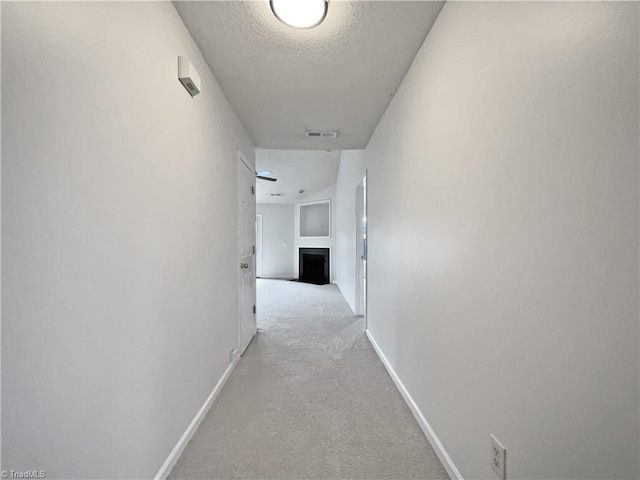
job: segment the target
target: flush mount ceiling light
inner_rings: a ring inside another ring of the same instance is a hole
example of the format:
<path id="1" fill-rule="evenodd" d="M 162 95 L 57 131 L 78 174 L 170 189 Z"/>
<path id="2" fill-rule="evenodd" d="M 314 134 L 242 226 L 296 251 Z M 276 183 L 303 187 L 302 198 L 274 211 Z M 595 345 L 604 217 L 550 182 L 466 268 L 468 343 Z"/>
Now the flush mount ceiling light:
<path id="1" fill-rule="evenodd" d="M 270 0 L 270 6 L 275 16 L 284 23 L 292 27 L 302 29 L 307 29 L 315 27 L 321 23 L 326 16 L 328 8 L 328 0 Z"/>

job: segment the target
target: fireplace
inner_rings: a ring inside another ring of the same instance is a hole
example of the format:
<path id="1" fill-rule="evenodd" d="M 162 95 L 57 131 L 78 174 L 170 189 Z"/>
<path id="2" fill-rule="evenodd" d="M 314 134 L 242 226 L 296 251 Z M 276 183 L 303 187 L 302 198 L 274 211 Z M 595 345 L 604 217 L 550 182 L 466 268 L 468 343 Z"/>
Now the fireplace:
<path id="1" fill-rule="evenodd" d="M 307 283 L 311 283 L 320 285 L 330 283 L 330 248 L 299 248 L 299 281 Z"/>

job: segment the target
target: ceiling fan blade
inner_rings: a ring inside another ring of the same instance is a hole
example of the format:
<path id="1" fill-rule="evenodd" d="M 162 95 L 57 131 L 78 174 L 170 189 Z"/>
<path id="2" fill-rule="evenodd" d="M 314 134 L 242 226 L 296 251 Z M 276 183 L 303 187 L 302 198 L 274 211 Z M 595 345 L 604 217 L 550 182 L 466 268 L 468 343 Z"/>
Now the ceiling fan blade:
<path id="1" fill-rule="evenodd" d="M 277 179 L 275 178 L 258 175 L 256 175 L 256 179 L 265 180 L 273 182 L 277 181 Z"/>

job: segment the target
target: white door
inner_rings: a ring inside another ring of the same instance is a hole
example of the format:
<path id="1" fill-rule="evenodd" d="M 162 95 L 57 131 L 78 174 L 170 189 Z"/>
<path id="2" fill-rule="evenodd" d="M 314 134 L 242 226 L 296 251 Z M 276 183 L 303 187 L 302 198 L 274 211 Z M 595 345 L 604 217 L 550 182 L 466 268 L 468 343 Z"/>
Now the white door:
<path id="1" fill-rule="evenodd" d="M 239 334 L 238 348 L 241 354 L 245 351 L 257 331 L 255 309 L 255 252 L 254 248 L 255 232 L 255 204 L 254 187 L 255 175 L 245 162 L 241 154 L 238 158 L 238 268 Z"/>
<path id="2" fill-rule="evenodd" d="M 262 214 L 257 214 L 256 217 L 256 276 L 260 279 L 262 276 L 262 223 L 263 219 Z"/>

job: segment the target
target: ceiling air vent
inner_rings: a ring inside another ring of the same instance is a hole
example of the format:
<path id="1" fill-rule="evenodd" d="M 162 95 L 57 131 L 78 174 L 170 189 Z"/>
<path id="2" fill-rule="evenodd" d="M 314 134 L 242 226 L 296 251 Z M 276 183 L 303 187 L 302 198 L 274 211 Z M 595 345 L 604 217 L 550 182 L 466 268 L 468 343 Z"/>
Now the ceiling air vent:
<path id="1" fill-rule="evenodd" d="M 319 138 L 335 138 L 339 135 L 337 131 L 306 131 L 306 137 Z"/>

